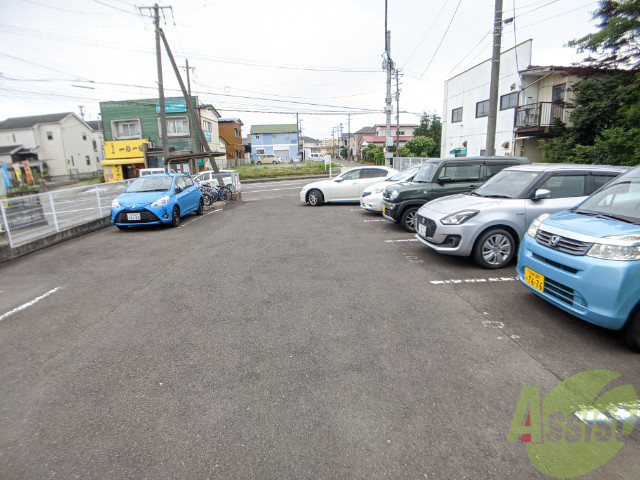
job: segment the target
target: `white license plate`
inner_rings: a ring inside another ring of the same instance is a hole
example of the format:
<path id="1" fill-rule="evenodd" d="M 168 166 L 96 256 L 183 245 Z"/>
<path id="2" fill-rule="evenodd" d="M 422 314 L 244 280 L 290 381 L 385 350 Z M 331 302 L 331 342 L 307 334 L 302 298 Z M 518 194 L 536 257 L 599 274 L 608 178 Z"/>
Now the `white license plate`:
<path id="1" fill-rule="evenodd" d="M 418 232 L 420 236 L 426 237 L 426 225 L 422 224 L 418 224 Z"/>
<path id="2" fill-rule="evenodd" d="M 131 221 L 139 221 L 141 218 L 140 213 L 127 213 L 127 219 Z"/>

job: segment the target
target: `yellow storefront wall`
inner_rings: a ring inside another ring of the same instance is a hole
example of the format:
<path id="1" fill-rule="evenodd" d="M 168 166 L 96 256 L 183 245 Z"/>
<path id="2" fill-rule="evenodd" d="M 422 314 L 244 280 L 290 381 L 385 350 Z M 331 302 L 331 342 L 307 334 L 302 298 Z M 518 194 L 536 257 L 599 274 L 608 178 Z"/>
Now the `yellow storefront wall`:
<path id="1" fill-rule="evenodd" d="M 145 155 L 147 139 L 137 139 L 133 140 L 109 141 L 104 142 L 106 160 L 101 162 L 103 167 L 105 182 L 120 181 L 125 179 L 125 169 L 142 168 L 146 168 L 146 160 Z"/>

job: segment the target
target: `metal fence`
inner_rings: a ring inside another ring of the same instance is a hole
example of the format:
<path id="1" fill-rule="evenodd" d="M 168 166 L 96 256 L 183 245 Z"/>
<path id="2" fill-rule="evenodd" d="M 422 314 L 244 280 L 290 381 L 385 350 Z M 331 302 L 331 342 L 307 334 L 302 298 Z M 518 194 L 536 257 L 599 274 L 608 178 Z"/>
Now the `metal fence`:
<path id="1" fill-rule="evenodd" d="M 414 166 L 420 165 L 431 159 L 429 158 L 425 158 L 403 157 L 397 157 L 393 159 L 393 168 L 401 171 L 405 170 Z"/>
<path id="2" fill-rule="evenodd" d="M 128 186 L 131 180 L 100 184 L 53 191 L 45 193 L 7 198 L 0 201 L 1 225 L 8 235 L 11 248 L 36 240 L 72 227 L 109 216 L 112 201 Z"/>

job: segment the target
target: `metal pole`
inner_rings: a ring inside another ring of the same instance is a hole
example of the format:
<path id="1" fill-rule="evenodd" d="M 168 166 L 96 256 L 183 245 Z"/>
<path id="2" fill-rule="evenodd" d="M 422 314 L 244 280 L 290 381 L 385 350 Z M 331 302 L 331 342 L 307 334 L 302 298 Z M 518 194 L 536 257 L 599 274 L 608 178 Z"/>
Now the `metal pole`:
<path id="1" fill-rule="evenodd" d="M 396 105 L 397 103 L 396 112 L 396 142 L 395 157 L 397 158 L 399 154 L 399 101 L 400 95 L 399 84 L 400 68 L 395 71 L 396 75 Z"/>
<path id="2" fill-rule="evenodd" d="M 0 202 L 0 211 L 2 214 L 2 216 L 4 224 L 7 234 L 8 235 L 11 248 L 14 248 L 14 246 L 10 228 L 9 229 L 9 224 L 5 209 L 5 205 L 6 199 L 2 199 Z"/>
<path id="3" fill-rule="evenodd" d="M 163 84 L 162 65 L 160 38 L 159 15 L 159 5 L 156 3 L 153 8 L 154 12 L 154 19 L 156 39 L 156 50 L 157 62 L 158 82 L 161 123 L 161 131 L 163 150 L 163 166 L 166 170 L 168 167 L 168 162 L 169 152 L 165 104 Z"/>
<path id="4" fill-rule="evenodd" d="M 211 153 L 211 151 L 201 126 L 198 121 L 198 117 L 194 109 L 187 91 L 180 75 L 179 70 L 169 46 L 167 39 L 162 30 L 160 30 L 160 34 L 164 43 L 166 51 L 184 97 L 186 105 L 195 127 L 200 141 L 206 153 Z M 213 156 L 209 156 L 213 169 L 216 174 L 220 173 L 216 162 Z"/>
<path id="5" fill-rule="evenodd" d="M 495 140 L 497 117 L 497 113 L 499 85 L 500 58 L 501 42 L 502 20 L 502 0 L 495 0 L 494 38 L 491 71 L 490 95 L 487 128 L 487 134 L 485 156 L 495 156 Z"/>

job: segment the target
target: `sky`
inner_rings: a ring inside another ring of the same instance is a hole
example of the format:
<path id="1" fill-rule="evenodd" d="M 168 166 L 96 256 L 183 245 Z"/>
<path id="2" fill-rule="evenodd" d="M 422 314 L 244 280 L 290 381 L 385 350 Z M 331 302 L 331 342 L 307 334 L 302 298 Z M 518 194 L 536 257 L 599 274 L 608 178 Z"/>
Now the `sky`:
<path id="1" fill-rule="evenodd" d="M 298 112 L 303 136 L 330 138 L 342 126 L 342 134 L 385 122 L 386 75 L 382 67 L 385 44 L 385 0 L 176 0 L 162 4 L 161 25 L 178 65 L 189 63 L 191 92 L 203 103 L 213 105 L 224 118 L 241 118 L 245 137 L 254 124 L 295 123 Z M 148 3 L 112 0 L 0 0 L 0 120 L 13 117 L 72 111 L 91 121 L 99 119 L 99 102 L 159 97 L 153 22 Z M 424 111 L 442 116 L 444 81 L 491 57 L 495 0 L 387 0 L 387 24 L 391 34 L 391 57 L 400 72 L 400 123 L 418 124 Z M 502 51 L 533 38 L 533 65 L 571 65 L 586 57 L 565 44 L 597 30 L 592 17 L 598 1 L 576 0 L 503 0 L 503 18 L 515 18 L 503 27 Z M 169 59 L 164 52 L 162 64 L 165 96 L 182 96 Z M 185 68 L 179 69 L 186 84 Z"/>

